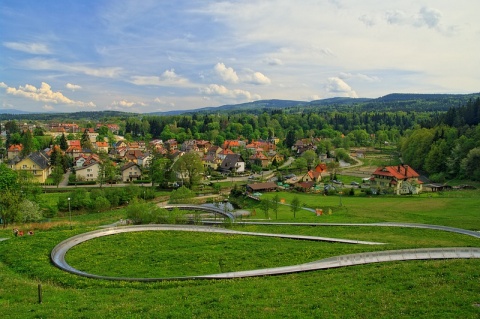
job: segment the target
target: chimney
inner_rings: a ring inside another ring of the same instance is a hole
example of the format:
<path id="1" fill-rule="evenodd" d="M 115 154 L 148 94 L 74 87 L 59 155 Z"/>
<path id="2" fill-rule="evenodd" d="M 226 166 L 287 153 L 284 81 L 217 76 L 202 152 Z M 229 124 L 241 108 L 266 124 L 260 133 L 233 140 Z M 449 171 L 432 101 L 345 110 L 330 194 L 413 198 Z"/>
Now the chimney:
<path id="1" fill-rule="evenodd" d="M 400 172 L 400 163 L 397 167 L 397 172 Z"/>
<path id="2" fill-rule="evenodd" d="M 405 171 L 405 175 L 407 178 L 408 166 L 409 165 L 404 165 Z"/>

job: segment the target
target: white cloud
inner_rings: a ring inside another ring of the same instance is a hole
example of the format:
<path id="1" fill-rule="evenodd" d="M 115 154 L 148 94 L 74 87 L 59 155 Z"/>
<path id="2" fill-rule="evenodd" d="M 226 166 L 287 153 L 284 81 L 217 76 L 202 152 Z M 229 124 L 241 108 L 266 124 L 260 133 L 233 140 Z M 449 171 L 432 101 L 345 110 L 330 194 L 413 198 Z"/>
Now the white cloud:
<path id="1" fill-rule="evenodd" d="M 74 63 L 70 64 L 61 62 L 54 59 L 45 59 L 36 58 L 27 60 L 23 64 L 28 68 L 36 70 L 50 70 L 66 72 L 72 73 L 83 74 L 91 76 L 107 78 L 117 78 L 121 74 L 123 69 L 119 67 L 107 67 L 93 68 L 83 64 L 78 63 Z"/>
<path id="2" fill-rule="evenodd" d="M 327 79 L 327 82 L 325 86 L 326 90 L 330 95 L 335 96 L 351 97 L 356 98 L 358 97 L 356 92 L 345 82 L 341 79 L 337 77 L 332 77 Z"/>
<path id="3" fill-rule="evenodd" d="M 173 102 L 169 102 L 161 99 L 157 97 L 152 101 L 156 104 L 158 104 L 162 106 L 175 107 L 175 103 Z"/>
<path id="4" fill-rule="evenodd" d="M 359 20 L 360 21 L 364 23 L 367 27 L 371 27 L 375 25 L 377 23 L 375 18 L 369 15 L 365 14 L 358 18 Z"/>
<path id="5" fill-rule="evenodd" d="M 457 34 L 461 28 L 457 25 L 445 25 L 441 23 L 443 16 L 442 12 L 438 9 L 426 7 L 422 7 L 417 14 L 407 14 L 406 12 L 399 10 L 395 10 L 387 11 L 385 14 L 386 21 L 390 24 L 395 25 L 407 25 L 418 28 L 426 27 L 430 29 L 436 30 L 444 35 L 451 36 Z"/>
<path id="6" fill-rule="evenodd" d="M 426 25 L 427 27 L 432 28 L 438 26 L 442 17 L 442 13 L 438 10 L 432 8 L 422 7 L 418 15 L 417 22 L 420 26 Z"/>
<path id="7" fill-rule="evenodd" d="M 161 76 L 131 76 L 131 83 L 138 85 L 169 86 L 191 86 L 189 80 L 176 74 L 174 69 L 170 69 L 163 72 Z"/>
<path id="8" fill-rule="evenodd" d="M 77 106 L 82 107 L 95 107 L 95 104 L 92 102 L 85 103 L 85 102 L 73 100 L 65 96 L 60 92 L 54 92 L 49 84 L 42 82 L 40 87 L 38 88 L 32 85 L 28 84 L 24 86 L 20 86 L 17 88 L 9 87 L 8 86 L 6 90 L 7 94 L 23 97 L 37 101 L 59 104 L 64 104 Z"/>
<path id="9" fill-rule="evenodd" d="M 2 44 L 6 47 L 10 49 L 28 53 L 33 54 L 49 54 L 51 53 L 47 46 L 45 44 L 39 43 L 30 43 L 10 42 L 5 42 Z"/>
<path id="10" fill-rule="evenodd" d="M 259 72 L 253 72 L 253 73 L 246 76 L 245 78 L 245 82 L 252 83 L 252 84 L 265 85 L 271 84 L 271 80 L 263 74 Z"/>
<path id="11" fill-rule="evenodd" d="M 66 88 L 71 90 L 73 91 L 78 90 L 82 88 L 80 85 L 70 84 L 72 83 L 67 83 L 65 86 Z"/>
<path id="12" fill-rule="evenodd" d="M 114 101 L 112 102 L 112 106 L 131 107 L 135 105 L 135 103 L 134 102 L 130 102 L 125 100 L 121 100 L 119 101 Z"/>
<path id="13" fill-rule="evenodd" d="M 264 61 L 263 62 L 269 65 L 274 66 L 283 65 L 283 61 L 281 59 L 268 57 L 269 58 L 264 59 Z"/>
<path id="14" fill-rule="evenodd" d="M 369 82 L 374 82 L 379 81 L 379 78 L 375 76 L 370 76 L 360 73 L 348 73 L 342 72 L 339 74 L 339 78 L 343 80 L 352 79 L 358 79 Z"/>
<path id="15" fill-rule="evenodd" d="M 4 82 L 0 82 L 0 88 L 7 88 L 8 87 Z"/>
<path id="16" fill-rule="evenodd" d="M 134 102 L 123 99 L 119 101 L 113 101 L 111 104 L 112 106 L 117 107 L 130 108 L 134 106 L 146 106 L 146 104 L 142 102 Z"/>
<path id="17" fill-rule="evenodd" d="M 406 13 L 400 10 L 390 10 L 392 11 L 387 11 L 385 14 L 386 19 L 389 24 L 393 24 L 402 25 L 406 24 L 413 19 L 409 18 Z"/>
<path id="18" fill-rule="evenodd" d="M 225 82 L 232 83 L 238 83 L 239 79 L 239 78 L 234 69 L 230 67 L 226 67 L 224 63 L 217 63 L 214 67 L 216 74 L 220 76 Z"/>
<path id="19" fill-rule="evenodd" d="M 45 104 L 42 108 L 43 109 L 47 111 L 55 110 L 54 109 L 54 107 L 50 105 Z"/>
<path id="20" fill-rule="evenodd" d="M 200 90 L 202 94 L 220 96 L 225 98 L 239 100 L 245 100 L 249 101 L 261 99 L 260 95 L 251 93 L 247 91 L 239 89 L 233 89 L 231 90 L 222 85 L 210 84 L 209 86 L 204 88 Z"/>

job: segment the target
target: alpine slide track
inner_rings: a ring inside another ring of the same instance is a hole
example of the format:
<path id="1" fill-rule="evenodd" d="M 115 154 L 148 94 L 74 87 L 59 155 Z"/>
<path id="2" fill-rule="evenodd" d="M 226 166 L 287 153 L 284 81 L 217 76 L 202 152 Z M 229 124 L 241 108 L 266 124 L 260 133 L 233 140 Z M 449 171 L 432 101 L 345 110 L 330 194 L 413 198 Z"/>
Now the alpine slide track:
<path id="1" fill-rule="evenodd" d="M 186 225 L 158 225 L 153 224 L 118 227 L 114 226 L 77 235 L 61 242 L 52 251 L 50 257 L 54 265 L 63 270 L 81 276 L 97 279 L 127 281 L 141 281 L 145 282 L 160 281 L 214 279 L 228 279 L 286 274 L 374 263 L 396 261 L 442 259 L 457 259 L 480 258 L 480 248 L 474 247 L 432 248 L 391 250 L 343 255 L 332 257 L 298 265 L 261 269 L 222 273 L 195 276 L 150 278 L 115 277 L 93 274 L 81 271 L 69 265 L 65 259 L 67 252 L 73 247 L 89 240 L 106 236 L 130 232 L 153 231 L 173 231 L 214 233 L 283 238 L 301 240 L 337 242 L 351 244 L 376 245 L 385 245 L 383 243 L 311 236 L 281 234 L 250 232 L 237 231 L 218 227 Z M 479 232 L 444 226 L 404 223 L 341 224 L 313 223 L 282 223 L 280 225 L 305 226 L 339 226 L 400 227 L 432 229 L 458 233 L 479 238 Z M 172 209 L 192 210 L 220 214 L 236 224 L 253 224 L 276 225 L 281 223 L 235 223 L 235 215 L 217 208 L 193 205 L 168 205 L 163 208 Z"/>

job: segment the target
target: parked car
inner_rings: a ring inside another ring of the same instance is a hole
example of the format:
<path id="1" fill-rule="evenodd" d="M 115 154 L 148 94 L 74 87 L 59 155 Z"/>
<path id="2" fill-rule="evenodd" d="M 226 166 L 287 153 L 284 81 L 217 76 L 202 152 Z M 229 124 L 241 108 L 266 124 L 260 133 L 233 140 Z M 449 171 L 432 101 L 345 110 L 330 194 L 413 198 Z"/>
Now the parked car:
<path id="1" fill-rule="evenodd" d="M 349 184 L 355 186 L 359 186 L 359 183 L 354 181 L 353 181 Z"/>
<path id="2" fill-rule="evenodd" d="M 333 183 L 338 184 L 343 184 L 341 181 L 337 180 L 332 180 Z"/>

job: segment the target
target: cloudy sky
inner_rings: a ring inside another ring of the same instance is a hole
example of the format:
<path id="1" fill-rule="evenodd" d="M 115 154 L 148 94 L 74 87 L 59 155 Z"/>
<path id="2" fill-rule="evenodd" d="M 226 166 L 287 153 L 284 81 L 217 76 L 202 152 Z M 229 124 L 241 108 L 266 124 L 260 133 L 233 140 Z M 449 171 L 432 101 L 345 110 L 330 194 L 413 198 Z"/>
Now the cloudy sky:
<path id="1" fill-rule="evenodd" d="M 0 108 L 13 108 L 27 111 L 64 112 L 107 109 L 135 112 L 165 111 L 240 103 L 262 99 L 285 99 L 306 101 L 340 96 L 359 97 L 377 97 L 392 93 L 472 93 L 480 91 L 480 0 L 417 0 L 413 1 L 373 0 L 270 0 L 228 0 L 224 1 L 164 0 L 41 0 L 1 0 L 0 8 Z"/>

